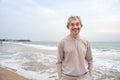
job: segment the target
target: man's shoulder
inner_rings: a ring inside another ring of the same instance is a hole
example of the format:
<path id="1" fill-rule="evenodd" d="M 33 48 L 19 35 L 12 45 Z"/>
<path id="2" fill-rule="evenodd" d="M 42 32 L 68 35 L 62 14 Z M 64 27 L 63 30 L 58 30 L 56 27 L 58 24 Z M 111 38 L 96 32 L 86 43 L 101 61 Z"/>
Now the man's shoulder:
<path id="1" fill-rule="evenodd" d="M 80 36 L 80 39 L 83 40 L 81 41 L 87 45 L 88 43 L 89 45 L 89 40 L 85 37 L 84 36 Z"/>
<path id="2" fill-rule="evenodd" d="M 84 41 L 88 41 L 88 39 L 86 37 L 82 36 L 80 36 L 80 39 Z"/>
<path id="3" fill-rule="evenodd" d="M 59 43 L 63 43 L 69 40 L 69 36 L 66 36 L 62 38 L 59 42 Z"/>
<path id="4" fill-rule="evenodd" d="M 64 37 L 60 40 L 62 41 L 65 41 L 70 40 L 69 36 L 68 35 Z"/>

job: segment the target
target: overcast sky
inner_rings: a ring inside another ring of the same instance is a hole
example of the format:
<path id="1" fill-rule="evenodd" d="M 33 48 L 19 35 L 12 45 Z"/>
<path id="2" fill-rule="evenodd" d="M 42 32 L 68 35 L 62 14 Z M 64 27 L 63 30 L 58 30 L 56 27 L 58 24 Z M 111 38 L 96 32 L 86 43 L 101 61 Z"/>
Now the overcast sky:
<path id="1" fill-rule="evenodd" d="M 83 27 L 80 33 L 80 35 L 84 36 L 91 41 L 120 41 L 120 0 L 0 0 L 0 38 L 11 39 L 29 39 L 33 41 L 57 41 L 61 39 L 65 36 L 69 34 L 69 32 L 66 27 L 67 18 L 72 15 L 75 15 L 80 16 L 83 24 Z"/>

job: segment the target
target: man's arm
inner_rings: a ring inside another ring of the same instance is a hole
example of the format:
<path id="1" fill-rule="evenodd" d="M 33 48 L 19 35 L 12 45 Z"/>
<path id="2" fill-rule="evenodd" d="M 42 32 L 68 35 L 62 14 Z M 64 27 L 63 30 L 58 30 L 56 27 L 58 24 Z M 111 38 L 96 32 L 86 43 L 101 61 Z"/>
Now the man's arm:
<path id="1" fill-rule="evenodd" d="M 58 50 L 57 59 L 58 59 L 56 64 L 57 66 L 58 75 L 58 79 L 60 79 L 62 75 L 62 66 L 63 54 L 63 45 L 61 41 L 58 45 Z"/>
<path id="2" fill-rule="evenodd" d="M 93 68 L 93 58 L 91 49 L 90 44 L 88 41 L 87 48 L 86 59 L 88 63 L 88 68 L 91 76 L 92 76 Z"/>

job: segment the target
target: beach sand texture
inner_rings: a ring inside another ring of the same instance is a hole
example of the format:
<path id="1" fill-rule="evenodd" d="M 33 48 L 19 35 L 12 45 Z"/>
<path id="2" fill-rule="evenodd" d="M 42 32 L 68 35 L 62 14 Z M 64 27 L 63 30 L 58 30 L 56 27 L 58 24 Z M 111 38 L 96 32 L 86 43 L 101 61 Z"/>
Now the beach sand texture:
<path id="1" fill-rule="evenodd" d="M 12 71 L 8 70 L 4 68 L 0 68 L 0 80 L 30 80 L 26 78 L 20 75 L 19 75 L 16 73 Z"/>

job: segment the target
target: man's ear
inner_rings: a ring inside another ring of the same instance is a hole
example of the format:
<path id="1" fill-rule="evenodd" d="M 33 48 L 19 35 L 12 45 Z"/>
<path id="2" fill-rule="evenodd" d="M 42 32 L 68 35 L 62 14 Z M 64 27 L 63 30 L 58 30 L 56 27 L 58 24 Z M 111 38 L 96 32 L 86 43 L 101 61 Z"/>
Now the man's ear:
<path id="1" fill-rule="evenodd" d="M 83 27 L 82 23 L 81 25 L 81 29 Z"/>
<path id="2" fill-rule="evenodd" d="M 66 26 L 68 30 L 69 28 L 68 24 L 67 26 Z"/>

